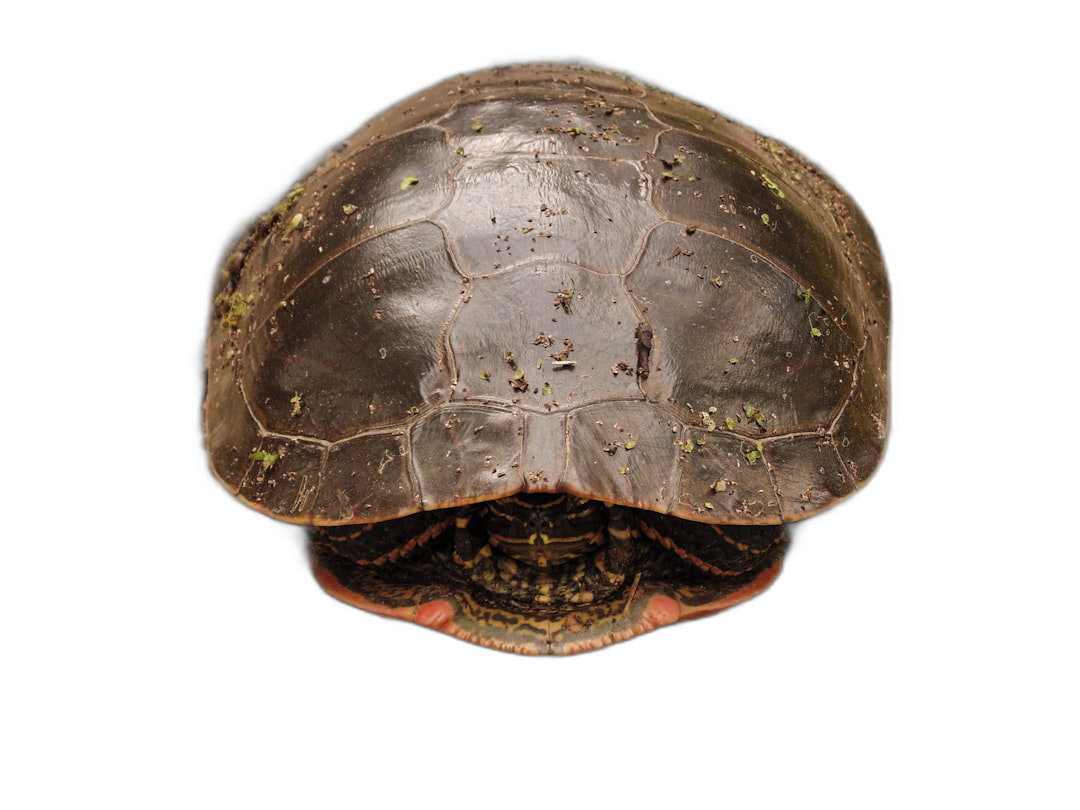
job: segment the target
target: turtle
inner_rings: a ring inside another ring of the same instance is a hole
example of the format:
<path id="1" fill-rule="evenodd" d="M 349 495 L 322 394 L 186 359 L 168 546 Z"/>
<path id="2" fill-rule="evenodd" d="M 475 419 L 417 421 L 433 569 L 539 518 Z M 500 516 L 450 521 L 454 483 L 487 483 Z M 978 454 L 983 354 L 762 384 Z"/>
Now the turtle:
<path id="1" fill-rule="evenodd" d="M 308 526 L 315 578 L 330 595 L 365 610 L 418 623 L 488 647 L 525 654 L 566 654 L 595 649 L 683 619 L 708 615 L 760 593 L 777 577 L 788 541 L 785 528 L 859 489 L 878 465 L 887 438 L 889 289 L 880 249 L 864 214 L 833 181 L 790 148 L 692 102 L 611 71 L 563 64 L 529 64 L 484 70 L 438 83 L 375 117 L 296 184 L 228 250 L 215 288 L 207 353 L 206 440 L 213 473 L 244 503 L 272 517 Z"/>

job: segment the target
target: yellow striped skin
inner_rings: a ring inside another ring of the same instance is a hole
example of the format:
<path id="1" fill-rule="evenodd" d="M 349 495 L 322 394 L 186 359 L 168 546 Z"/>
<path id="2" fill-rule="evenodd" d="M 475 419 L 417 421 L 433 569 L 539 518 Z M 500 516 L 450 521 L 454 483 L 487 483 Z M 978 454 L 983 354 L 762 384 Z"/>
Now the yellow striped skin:
<path id="1" fill-rule="evenodd" d="M 527 498 L 521 496 L 499 499 L 485 505 L 480 512 L 480 518 L 484 521 L 490 543 L 515 559 L 531 563 L 541 568 L 567 561 L 591 549 L 595 550 L 606 542 L 606 515 L 602 512 L 598 503 L 560 494 Z"/>

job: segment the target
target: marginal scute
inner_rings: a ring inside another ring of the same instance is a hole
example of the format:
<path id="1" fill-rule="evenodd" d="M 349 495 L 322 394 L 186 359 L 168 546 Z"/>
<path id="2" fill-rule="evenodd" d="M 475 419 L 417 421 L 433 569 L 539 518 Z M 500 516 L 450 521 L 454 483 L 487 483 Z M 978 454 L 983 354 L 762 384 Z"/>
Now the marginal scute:
<path id="1" fill-rule="evenodd" d="M 556 492 L 563 483 L 568 453 L 567 430 L 567 414 L 557 411 L 544 413 L 525 413 L 520 471 L 526 492 Z"/>
<path id="2" fill-rule="evenodd" d="M 404 516 L 420 510 L 420 504 L 416 486 L 409 473 L 410 445 L 403 430 L 387 433 L 368 434 L 332 445 L 328 451 L 325 466 L 319 479 L 318 491 L 310 515 L 310 522 L 323 525 L 337 525 L 379 521 Z"/>
<path id="3" fill-rule="evenodd" d="M 764 457 L 772 472 L 784 521 L 788 522 L 809 516 L 836 500 L 849 494 L 854 490 L 854 480 L 840 459 L 831 436 L 825 435 L 781 437 L 765 445 Z"/>
<path id="4" fill-rule="evenodd" d="M 741 130 L 750 134 L 748 130 L 712 111 L 693 102 L 660 90 L 650 88 L 647 92 L 646 103 L 652 115 L 663 124 L 675 129 L 697 133 L 706 133 L 726 144 L 730 143 L 732 130 Z"/>
<path id="5" fill-rule="evenodd" d="M 848 467 L 853 478 L 857 483 L 861 483 L 868 478 L 876 466 L 884 449 L 887 431 L 888 411 L 888 395 L 886 379 L 883 372 L 876 370 L 885 368 L 885 347 L 870 343 L 860 361 L 860 382 L 833 429 L 833 434 L 837 451 Z"/>
<path id="6" fill-rule="evenodd" d="M 521 418 L 504 407 L 464 404 L 440 409 L 417 422 L 411 432 L 412 462 L 423 508 L 430 509 L 488 500 L 512 494 L 520 489 L 520 450 Z"/>
<path id="7" fill-rule="evenodd" d="M 762 453 L 757 438 L 724 430 L 710 431 L 700 428 L 692 431 L 681 446 L 677 499 L 670 510 L 672 515 L 702 522 L 738 524 L 775 524 L 781 522 L 781 514 L 768 466 L 757 453 Z"/>
<path id="8" fill-rule="evenodd" d="M 680 449 L 678 442 L 682 439 L 680 423 L 652 405 L 642 402 L 601 403 L 575 410 L 568 419 L 570 455 L 565 478 L 565 489 L 585 497 L 597 497 L 620 504 L 657 511 L 668 511 L 676 492 L 676 480 Z"/>
<path id="9" fill-rule="evenodd" d="M 263 437 L 258 450 L 249 456 L 249 467 L 239 491 L 240 497 L 261 510 L 294 522 L 307 522 L 312 508 L 321 470 L 327 455 L 326 445 L 271 435 Z"/>
<path id="10" fill-rule="evenodd" d="M 207 381 L 206 402 L 206 454 L 217 477 L 233 492 L 238 490 L 245 474 L 252 463 L 248 457 L 259 448 L 259 430 L 248 412 L 244 397 L 230 362 L 223 359 L 220 354 L 226 350 L 220 346 L 226 330 L 218 328 L 218 334 L 213 333 L 216 326 L 212 322 L 210 345 L 207 352 L 207 362 L 212 365 L 210 377 Z"/>

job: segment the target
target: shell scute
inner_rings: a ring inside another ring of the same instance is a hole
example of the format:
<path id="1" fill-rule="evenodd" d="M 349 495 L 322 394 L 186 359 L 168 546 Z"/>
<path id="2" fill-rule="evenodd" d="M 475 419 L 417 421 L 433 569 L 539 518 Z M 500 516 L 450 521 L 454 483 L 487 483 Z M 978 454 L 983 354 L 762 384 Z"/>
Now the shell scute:
<path id="1" fill-rule="evenodd" d="M 462 403 L 433 413 L 420 420 L 411 430 L 412 464 L 422 503 L 425 509 L 489 500 L 510 494 L 521 489 L 520 463 L 522 416 L 504 407 Z"/>

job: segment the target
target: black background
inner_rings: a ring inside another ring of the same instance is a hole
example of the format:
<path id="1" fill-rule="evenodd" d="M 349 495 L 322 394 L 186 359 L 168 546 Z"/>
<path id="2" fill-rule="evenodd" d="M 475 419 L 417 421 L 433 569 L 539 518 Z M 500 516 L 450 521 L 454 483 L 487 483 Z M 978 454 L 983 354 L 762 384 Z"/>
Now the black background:
<path id="1" fill-rule="evenodd" d="M 296 39 L 253 42 L 242 30 L 228 32 L 185 55 L 199 71 L 165 82 L 161 115 L 174 158 L 147 167 L 147 180 L 179 202 L 186 226 L 170 247 L 183 300 L 170 305 L 183 316 L 172 358 L 177 456 L 167 470 L 181 505 L 172 515 L 175 554 L 159 565 L 164 583 L 152 598 L 172 616 L 165 640 L 194 687 L 216 694 L 220 706 L 261 708 L 250 686 L 345 714 L 383 700 L 468 708 L 483 700 L 545 708 L 583 702 L 602 717 L 627 711 L 680 714 L 799 702 L 847 702 L 872 691 L 878 699 L 896 678 L 917 677 L 930 663 L 912 603 L 935 598 L 935 586 L 914 551 L 910 532 L 924 520 L 913 497 L 922 451 L 915 425 L 917 356 L 906 338 L 933 310 L 912 291 L 927 254 L 913 235 L 921 217 L 924 169 L 911 121 L 932 114 L 927 88 L 896 69 L 892 54 L 841 37 L 805 39 L 776 32 L 708 29 L 706 22 L 684 19 L 674 32 L 659 18 L 651 24 L 579 37 L 575 29 L 542 28 L 533 45 L 512 46 L 500 35 L 473 37 L 461 46 L 448 28 L 441 37 L 413 37 L 408 26 L 379 33 L 379 54 L 339 30 L 330 39 L 295 30 Z M 381 109 L 451 73 L 513 60 L 566 56 L 623 68 L 729 114 L 817 160 L 850 191 L 878 230 L 894 283 L 892 438 L 885 463 L 860 496 L 807 526 L 773 589 L 744 606 L 709 619 L 670 627 L 604 650 L 565 660 L 531 660 L 483 649 L 410 625 L 382 620 L 323 595 L 303 564 L 295 527 L 278 525 L 235 502 L 207 471 L 201 439 L 202 353 L 210 279 L 232 230 L 294 183 L 300 167 Z"/>

